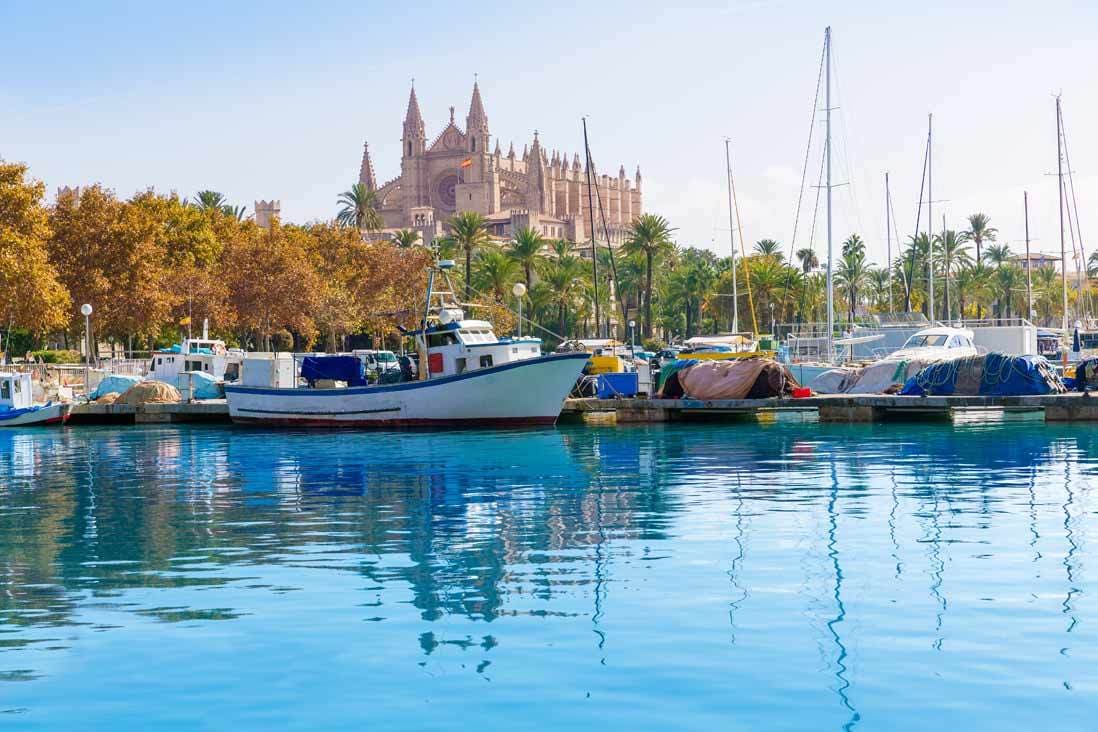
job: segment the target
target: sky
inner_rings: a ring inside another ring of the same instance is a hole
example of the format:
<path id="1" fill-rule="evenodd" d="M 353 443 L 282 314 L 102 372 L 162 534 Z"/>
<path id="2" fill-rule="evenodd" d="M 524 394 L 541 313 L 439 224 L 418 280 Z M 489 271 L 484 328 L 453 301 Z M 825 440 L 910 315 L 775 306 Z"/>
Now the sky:
<path id="1" fill-rule="evenodd" d="M 729 138 L 743 235 L 749 245 L 762 237 L 826 252 L 822 205 L 811 235 L 823 124 L 816 124 L 801 214 L 796 216 L 825 26 L 833 27 L 833 227 L 835 244 L 857 231 L 877 263 L 887 260 L 883 177 L 888 170 L 900 238 L 913 232 L 929 115 L 934 115 L 933 186 L 935 227 L 964 228 L 967 214 L 983 211 L 1015 251 L 1024 250 L 1023 191 L 1029 191 L 1032 249 L 1059 253 L 1054 95 L 1061 94 L 1083 238 L 1098 221 L 1098 122 L 1098 4 L 1079 2 L 913 3 L 873 2 L 742 2 L 669 4 L 658 2 L 448 3 L 213 3 L 1 3 L 0 159 L 25 162 L 48 189 L 99 182 L 125 197 L 150 187 L 187 196 L 208 187 L 251 209 L 255 199 L 280 199 L 284 221 L 303 222 L 334 217 L 337 196 L 357 180 L 363 141 L 369 142 L 377 175 L 383 182 L 399 174 L 401 125 L 413 77 L 430 138 L 446 125 L 451 104 L 463 122 L 475 75 L 479 80 L 492 134 L 521 153 L 537 128 L 543 145 L 571 153 L 582 150 L 581 118 L 587 115 L 593 156 L 604 172 L 643 170 L 644 208 L 670 220 L 680 244 L 730 253 L 724 139 Z"/>

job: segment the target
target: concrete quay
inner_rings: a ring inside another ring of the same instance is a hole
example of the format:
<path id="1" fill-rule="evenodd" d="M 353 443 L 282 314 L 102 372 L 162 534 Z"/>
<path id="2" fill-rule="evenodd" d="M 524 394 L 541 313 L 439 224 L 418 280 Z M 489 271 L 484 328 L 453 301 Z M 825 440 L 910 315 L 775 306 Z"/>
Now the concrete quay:
<path id="1" fill-rule="evenodd" d="M 75 405 L 69 412 L 68 424 L 152 424 L 206 422 L 215 422 L 228 423 L 230 419 L 226 399 L 179 403 L 153 403 L 136 406 L 121 404 L 107 404 L 87 403 Z"/>
<path id="2" fill-rule="evenodd" d="M 742 420 L 783 413 L 815 413 L 821 422 L 849 423 L 903 420 L 951 419 L 958 412 L 1041 412 L 1047 422 L 1098 421 L 1098 396 L 1070 393 L 1041 396 L 1014 396 L 1008 397 L 964 396 L 834 395 L 820 395 L 801 399 L 783 398 L 726 400 L 664 399 L 633 398 L 602 400 L 590 398 L 567 400 L 561 415 L 565 419 L 592 421 L 609 416 L 618 423 L 646 423 L 682 421 Z"/>

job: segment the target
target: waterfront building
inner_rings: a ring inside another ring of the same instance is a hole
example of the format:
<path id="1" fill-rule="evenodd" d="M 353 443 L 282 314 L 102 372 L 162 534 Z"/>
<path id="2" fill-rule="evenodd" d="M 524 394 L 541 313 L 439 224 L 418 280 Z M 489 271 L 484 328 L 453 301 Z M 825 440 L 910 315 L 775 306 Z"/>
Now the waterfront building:
<path id="1" fill-rule="evenodd" d="M 363 149 L 359 181 L 375 193 L 386 230 L 417 229 L 425 243 L 443 233 L 448 219 L 457 212 L 474 211 L 486 217 L 490 235 L 506 238 L 522 226 L 534 228 L 547 238 L 580 242 L 589 240 L 591 221 L 585 155 L 547 150 L 536 131 L 519 156 L 511 142 L 505 155 L 497 138 L 492 137 L 479 86 L 475 81 L 463 128 L 455 120 L 454 107 L 450 107 L 449 122 L 429 139 L 414 86 L 410 92 L 402 130 L 401 174 L 384 182 L 377 181 L 367 142 Z M 620 243 L 624 231 L 643 210 L 642 181 L 639 166 L 631 179 L 621 165 L 616 176 L 597 173 L 596 186 L 612 244 Z M 597 239 L 605 240 L 597 197 L 593 192 Z"/>

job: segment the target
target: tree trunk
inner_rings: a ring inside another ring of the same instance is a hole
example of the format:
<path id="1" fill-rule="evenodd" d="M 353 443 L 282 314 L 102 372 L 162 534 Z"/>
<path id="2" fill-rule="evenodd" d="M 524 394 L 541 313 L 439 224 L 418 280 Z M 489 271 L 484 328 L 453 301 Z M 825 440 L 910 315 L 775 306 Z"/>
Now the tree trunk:
<path id="1" fill-rule="evenodd" d="M 563 339 L 565 339 L 565 311 L 563 303 L 559 303 L 558 306 L 558 335 Z"/>
<path id="2" fill-rule="evenodd" d="M 646 283 L 644 332 L 646 338 L 652 338 L 652 321 L 651 314 L 653 266 L 653 255 L 650 249 L 646 254 Z"/>
<path id="3" fill-rule="evenodd" d="M 471 291 L 471 248 L 466 246 L 465 251 L 465 299 L 467 303 L 472 300 Z"/>

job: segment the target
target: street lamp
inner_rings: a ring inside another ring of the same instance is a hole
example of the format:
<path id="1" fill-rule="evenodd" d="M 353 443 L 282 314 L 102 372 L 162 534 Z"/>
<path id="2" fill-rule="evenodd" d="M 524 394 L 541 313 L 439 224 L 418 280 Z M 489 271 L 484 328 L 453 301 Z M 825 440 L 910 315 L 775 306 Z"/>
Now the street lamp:
<path id="1" fill-rule="evenodd" d="M 512 291 L 518 301 L 518 337 L 522 338 L 522 297 L 527 293 L 527 288 L 525 284 L 521 282 L 516 282 L 513 286 Z"/>
<path id="2" fill-rule="evenodd" d="M 630 319 L 628 322 L 628 326 L 630 331 L 631 351 L 631 355 L 635 358 L 635 320 Z"/>
<path id="3" fill-rule="evenodd" d="M 86 303 L 81 306 L 80 311 L 85 318 L 85 396 L 89 395 L 90 387 L 90 378 L 89 371 L 92 355 L 92 343 L 90 327 L 90 317 L 93 312 L 93 307 Z"/>

